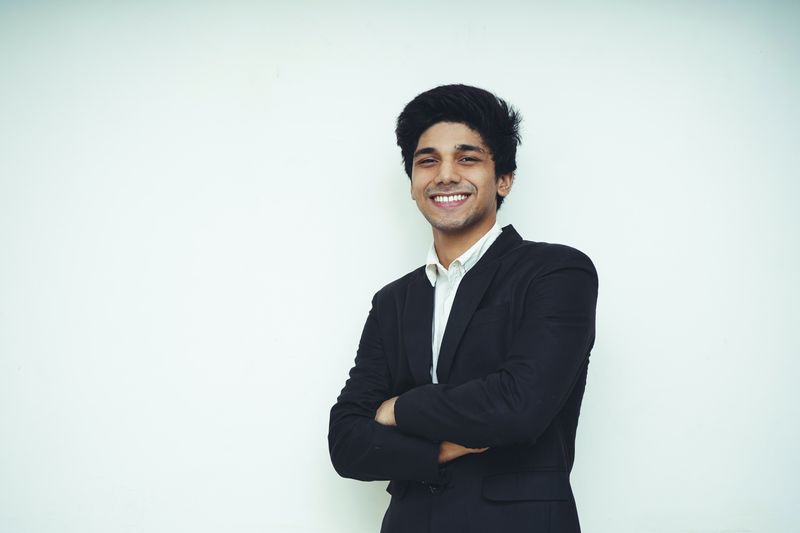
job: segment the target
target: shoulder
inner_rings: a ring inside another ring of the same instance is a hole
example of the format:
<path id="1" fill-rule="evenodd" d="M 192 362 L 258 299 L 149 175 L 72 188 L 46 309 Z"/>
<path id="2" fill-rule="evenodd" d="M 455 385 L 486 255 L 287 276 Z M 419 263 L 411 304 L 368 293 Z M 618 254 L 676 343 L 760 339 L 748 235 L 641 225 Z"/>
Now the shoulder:
<path id="1" fill-rule="evenodd" d="M 584 269 L 596 274 L 596 269 L 593 262 L 587 254 L 575 247 L 564 244 L 523 240 L 502 258 L 505 264 L 518 268 L 539 270 L 537 271 L 574 267 Z"/>
<path id="2" fill-rule="evenodd" d="M 424 266 L 421 266 L 394 280 L 386 284 L 377 291 L 373 297 L 373 304 L 378 303 L 385 302 L 389 300 L 396 300 L 399 298 L 404 298 L 408 291 L 410 283 L 429 283 L 424 271 Z"/>

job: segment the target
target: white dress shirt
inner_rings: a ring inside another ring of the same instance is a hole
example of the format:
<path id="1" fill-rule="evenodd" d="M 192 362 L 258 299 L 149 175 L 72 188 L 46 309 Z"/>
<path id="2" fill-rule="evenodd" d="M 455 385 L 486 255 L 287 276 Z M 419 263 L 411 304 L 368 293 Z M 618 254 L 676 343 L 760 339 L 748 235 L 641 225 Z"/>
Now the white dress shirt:
<path id="1" fill-rule="evenodd" d="M 449 269 L 445 269 L 440 262 L 433 243 L 431 245 L 428 253 L 425 271 L 430 282 L 434 288 L 435 296 L 432 330 L 432 358 L 431 375 L 433 383 L 438 383 L 436 371 L 442 339 L 456 293 L 461 281 L 466 273 L 474 266 L 502 232 L 502 230 L 496 222 L 492 228 L 465 252 L 451 263 Z"/>

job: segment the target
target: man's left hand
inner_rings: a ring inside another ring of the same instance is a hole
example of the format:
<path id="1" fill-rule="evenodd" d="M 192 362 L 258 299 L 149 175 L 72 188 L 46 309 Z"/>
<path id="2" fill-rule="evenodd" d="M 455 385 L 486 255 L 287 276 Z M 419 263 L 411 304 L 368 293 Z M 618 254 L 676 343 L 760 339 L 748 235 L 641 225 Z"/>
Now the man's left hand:
<path id="1" fill-rule="evenodd" d="M 375 419 L 379 424 L 387 426 L 396 426 L 395 413 L 395 403 L 398 397 L 398 395 L 382 402 L 376 412 Z"/>

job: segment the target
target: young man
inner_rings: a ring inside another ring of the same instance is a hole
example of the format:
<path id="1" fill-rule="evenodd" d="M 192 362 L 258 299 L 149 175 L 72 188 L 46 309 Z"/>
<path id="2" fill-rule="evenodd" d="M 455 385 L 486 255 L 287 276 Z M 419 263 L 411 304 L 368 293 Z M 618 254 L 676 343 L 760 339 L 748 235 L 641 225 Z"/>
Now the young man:
<path id="1" fill-rule="evenodd" d="M 576 426 L 586 381 L 588 358 L 594 342 L 597 275 L 591 260 L 580 251 L 564 245 L 524 241 L 511 225 L 499 229 L 495 214 L 513 184 L 519 117 L 515 110 L 486 90 L 450 84 L 420 94 L 406 106 L 398 119 L 396 135 L 411 183 L 411 196 L 432 227 L 433 241 L 425 264 L 376 292 L 362 334 L 354 365 L 330 415 L 329 445 L 332 462 L 340 476 L 361 480 L 390 480 L 387 490 L 392 496 L 381 527 L 382 533 L 517 532 L 577 533 L 580 529 L 569 477 L 574 459 Z"/>

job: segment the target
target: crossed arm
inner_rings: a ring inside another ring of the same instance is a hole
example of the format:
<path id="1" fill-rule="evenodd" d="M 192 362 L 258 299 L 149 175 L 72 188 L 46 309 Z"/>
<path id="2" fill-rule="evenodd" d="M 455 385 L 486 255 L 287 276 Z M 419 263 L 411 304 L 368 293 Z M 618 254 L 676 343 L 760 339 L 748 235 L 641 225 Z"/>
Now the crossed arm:
<path id="1" fill-rule="evenodd" d="M 374 418 L 377 407 L 390 395 L 388 370 L 376 316 L 376 295 L 362 332 L 355 362 L 345 386 L 331 410 L 328 439 L 331 459 L 334 467 L 341 476 L 367 481 L 397 479 L 437 482 L 440 476 L 438 466 L 439 444 L 428 439 L 402 433 L 395 427 L 379 424 Z"/>
<path id="2" fill-rule="evenodd" d="M 440 443 L 438 462 L 441 464 L 451 461 L 461 456 L 473 453 L 481 453 L 489 449 L 489 447 L 477 448 L 470 448 L 445 440 Z M 394 408 L 396 401 L 399 396 L 395 396 L 382 402 L 375 414 L 375 421 L 382 425 L 386 426 L 397 427 Z"/>
<path id="3" fill-rule="evenodd" d="M 451 453 L 455 457 L 494 446 L 533 441 L 545 430 L 570 393 L 594 341 L 594 325 L 598 275 L 586 255 L 571 256 L 531 281 L 526 292 L 522 321 L 502 366 L 492 374 L 457 385 L 429 384 L 417 387 L 397 397 L 389 397 L 387 370 L 374 311 L 375 299 L 365 326 L 354 367 L 347 383 L 331 413 L 329 440 L 332 460 L 340 474 L 358 479 L 412 479 L 434 481 L 438 479 L 437 464 Z"/>

